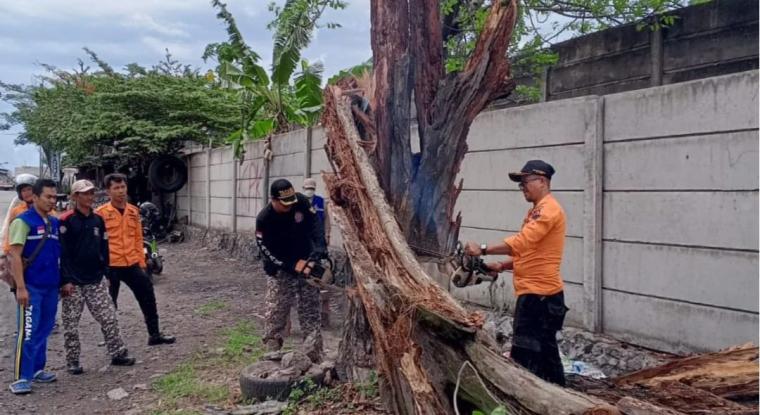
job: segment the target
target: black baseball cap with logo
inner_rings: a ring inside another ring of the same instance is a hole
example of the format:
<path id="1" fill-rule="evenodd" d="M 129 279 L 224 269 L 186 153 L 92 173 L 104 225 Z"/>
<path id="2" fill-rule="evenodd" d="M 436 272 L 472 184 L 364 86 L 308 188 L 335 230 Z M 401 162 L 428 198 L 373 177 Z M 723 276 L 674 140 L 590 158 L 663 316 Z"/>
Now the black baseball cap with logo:
<path id="1" fill-rule="evenodd" d="M 523 167 L 520 172 L 513 172 L 509 173 L 509 177 L 512 181 L 517 182 L 521 182 L 523 177 L 531 174 L 543 176 L 549 179 L 554 175 L 555 169 L 549 164 L 541 160 L 530 160 Z"/>
<path id="2" fill-rule="evenodd" d="M 297 199 L 295 190 L 291 183 L 285 179 L 278 179 L 273 182 L 270 187 L 270 193 L 271 197 L 280 201 L 284 205 L 291 205 L 297 202 Z"/>

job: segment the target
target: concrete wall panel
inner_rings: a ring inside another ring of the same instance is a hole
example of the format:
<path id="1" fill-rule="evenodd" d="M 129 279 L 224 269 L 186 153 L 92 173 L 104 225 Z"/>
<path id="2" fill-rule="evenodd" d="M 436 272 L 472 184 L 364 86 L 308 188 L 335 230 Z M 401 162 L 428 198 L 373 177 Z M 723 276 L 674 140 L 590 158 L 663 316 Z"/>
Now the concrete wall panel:
<path id="1" fill-rule="evenodd" d="M 211 197 L 211 211 L 212 215 L 214 214 L 218 214 L 231 215 L 231 198 L 227 197 L 226 198 L 218 197 Z M 203 209 L 204 213 L 205 213 L 205 208 Z"/>
<path id="2" fill-rule="evenodd" d="M 758 313 L 758 255 L 754 253 L 732 251 L 678 247 L 658 245 L 604 242 L 604 287 L 622 291 L 642 294 Z"/>
<path id="3" fill-rule="evenodd" d="M 245 152 L 243 156 L 244 160 L 249 160 L 258 158 L 262 158 L 264 155 L 265 141 L 263 139 L 245 143 L 244 146 Z"/>
<path id="4" fill-rule="evenodd" d="M 517 189 L 517 184 L 509 180 L 507 172 L 520 170 L 527 160 L 541 159 L 553 165 L 557 172 L 552 181 L 552 190 L 582 190 L 585 183 L 584 178 L 585 173 L 584 162 L 583 144 L 543 148 L 471 152 L 466 155 L 463 161 L 459 177 L 464 178 L 463 189 L 487 189 L 492 190 Z"/>
<path id="5" fill-rule="evenodd" d="M 612 143 L 605 145 L 605 190 L 669 190 L 673 189 L 688 190 L 758 190 L 758 131 L 744 131 L 717 135 L 690 136 L 681 138 Z"/>
<path id="6" fill-rule="evenodd" d="M 596 108 L 596 97 L 585 97 L 573 99 L 485 112 L 478 115 L 471 127 L 468 137 L 468 147 L 470 151 L 542 146 L 572 143 L 582 143 L 589 129 L 596 127 L 592 122 Z"/>
<path id="7" fill-rule="evenodd" d="M 233 190 L 233 185 L 231 180 L 222 180 L 218 181 L 212 181 L 210 189 L 212 198 L 216 197 L 223 198 L 231 198 Z M 203 194 L 205 197 L 205 192 Z"/>
<path id="8" fill-rule="evenodd" d="M 750 71 L 742 73 L 710 78 L 690 82 L 605 96 L 605 141 L 612 141 L 661 136 L 682 135 L 758 128 L 758 71 Z"/>
<path id="9" fill-rule="evenodd" d="M 312 151 L 312 159 L 311 174 L 313 178 L 319 175 L 321 171 L 332 172 L 332 167 L 328 160 L 327 155 L 323 149 Z"/>
<path id="10" fill-rule="evenodd" d="M 695 246 L 758 250 L 758 192 L 606 192 L 604 202 L 604 238 L 623 241 L 632 241 Z"/>
<path id="11" fill-rule="evenodd" d="M 712 351 L 747 342 L 758 344 L 758 315 L 754 314 L 720 309 L 605 290 L 603 294 L 604 304 L 604 331 L 608 334 L 629 342 L 660 350 L 682 353 L 689 353 L 695 351 Z"/>
<path id="12" fill-rule="evenodd" d="M 254 159 L 249 159 L 244 161 L 238 168 L 238 180 L 251 179 L 259 179 L 264 177 L 265 171 L 265 162 L 263 158 L 258 158 Z"/>
<path id="13" fill-rule="evenodd" d="M 259 198 L 267 194 L 263 187 L 263 178 L 259 178 L 255 179 L 250 179 L 240 180 L 238 183 L 238 198 Z"/>
<path id="14" fill-rule="evenodd" d="M 306 129 L 300 129 L 272 137 L 272 151 L 276 156 L 281 155 L 290 154 L 298 152 L 302 152 L 305 150 L 306 138 Z"/>
<path id="15" fill-rule="evenodd" d="M 232 224 L 231 216 L 223 214 L 211 213 L 211 227 L 217 229 L 230 229 Z"/>
<path id="16" fill-rule="evenodd" d="M 204 163 L 203 165 L 192 167 L 190 168 L 190 172 L 191 181 L 196 182 L 205 182 L 207 175 L 207 168 Z"/>
<path id="17" fill-rule="evenodd" d="M 270 177 L 291 176 L 303 176 L 304 168 L 304 152 L 294 153 L 284 155 L 276 155 L 273 159 L 270 166 Z"/>
<path id="18" fill-rule="evenodd" d="M 227 180 L 231 180 L 233 175 L 232 170 L 233 168 L 231 162 L 226 163 L 213 165 L 210 166 L 210 171 L 212 182 L 216 181 Z"/>
<path id="19" fill-rule="evenodd" d="M 324 128 L 320 127 L 314 127 L 312 131 L 312 145 L 310 149 L 315 150 L 324 148 L 326 141 L 326 137 Z"/>
<path id="20" fill-rule="evenodd" d="M 237 201 L 237 209 L 239 217 L 251 217 L 255 218 L 258 214 L 262 208 L 262 202 L 260 198 L 239 198 Z"/>

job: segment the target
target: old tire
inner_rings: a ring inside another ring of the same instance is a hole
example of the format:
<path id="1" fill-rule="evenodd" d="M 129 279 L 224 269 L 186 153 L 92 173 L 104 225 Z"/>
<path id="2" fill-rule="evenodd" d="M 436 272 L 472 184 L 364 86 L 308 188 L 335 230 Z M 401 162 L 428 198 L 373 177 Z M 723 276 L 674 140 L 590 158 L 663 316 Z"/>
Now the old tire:
<path id="1" fill-rule="evenodd" d="M 158 275 L 162 274 L 163 268 L 163 262 L 161 257 L 153 258 L 154 264 L 153 274 Z"/>
<path id="2" fill-rule="evenodd" d="M 318 365 L 313 365 L 306 374 L 294 380 L 283 378 L 279 378 L 269 379 L 263 376 L 271 372 L 278 371 L 281 367 L 278 362 L 268 361 L 260 361 L 245 368 L 241 371 L 240 380 L 241 394 L 244 399 L 248 400 L 252 399 L 263 400 L 273 399 L 282 401 L 287 400 L 292 389 L 299 386 L 308 378 L 316 385 L 323 385 L 325 378 L 325 373 L 320 369 Z"/>
<path id="3" fill-rule="evenodd" d="M 172 156 L 161 156 L 151 162 L 149 167 L 148 176 L 151 184 L 154 188 L 165 192 L 172 193 L 178 191 L 186 184 L 188 175 L 186 164 L 179 158 Z"/>

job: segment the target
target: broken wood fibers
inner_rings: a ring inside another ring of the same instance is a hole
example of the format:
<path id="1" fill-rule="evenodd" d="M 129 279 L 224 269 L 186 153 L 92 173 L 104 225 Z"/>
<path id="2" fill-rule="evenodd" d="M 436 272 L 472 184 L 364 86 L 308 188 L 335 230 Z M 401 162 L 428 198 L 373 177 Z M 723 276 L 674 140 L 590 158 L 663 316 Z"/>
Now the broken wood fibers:
<path id="1" fill-rule="evenodd" d="M 481 330 L 484 320 L 482 313 L 467 311 L 424 272 L 408 245 L 388 204 L 367 156 L 359 145 L 360 139 L 352 117 L 349 103 L 338 87 L 328 85 L 324 94 L 325 108 L 321 119 L 327 135 L 326 151 L 336 174 L 323 174 L 334 207 L 332 211 L 341 230 L 357 284 L 357 292 L 363 303 L 373 336 L 376 363 L 382 380 L 382 390 L 390 410 L 400 414 L 446 414 L 454 412 L 450 392 L 457 381 L 457 373 L 465 361 L 471 361 L 491 393 L 484 391 L 477 376 L 461 376 L 459 402 L 466 400 L 480 408 L 492 408 L 501 404 L 518 414 L 619 414 L 619 410 L 596 398 L 547 383 L 500 355 L 493 340 Z M 491 395 L 499 397 L 495 403 Z"/>

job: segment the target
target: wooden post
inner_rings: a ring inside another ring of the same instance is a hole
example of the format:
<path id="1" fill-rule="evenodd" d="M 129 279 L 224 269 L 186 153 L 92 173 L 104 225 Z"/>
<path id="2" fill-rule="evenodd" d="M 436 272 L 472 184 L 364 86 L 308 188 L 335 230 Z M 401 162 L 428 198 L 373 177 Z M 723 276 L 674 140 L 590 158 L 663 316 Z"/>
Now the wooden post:
<path id="1" fill-rule="evenodd" d="M 585 171 L 583 230 L 583 321 L 586 329 L 595 332 L 601 332 L 603 328 L 602 321 L 603 312 L 602 295 L 602 240 L 603 212 L 604 148 L 604 97 L 598 97 L 594 108 L 590 111 L 591 127 L 587 132 L 585 139 L 585 159 L 584 163 Z"/>

